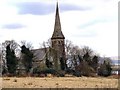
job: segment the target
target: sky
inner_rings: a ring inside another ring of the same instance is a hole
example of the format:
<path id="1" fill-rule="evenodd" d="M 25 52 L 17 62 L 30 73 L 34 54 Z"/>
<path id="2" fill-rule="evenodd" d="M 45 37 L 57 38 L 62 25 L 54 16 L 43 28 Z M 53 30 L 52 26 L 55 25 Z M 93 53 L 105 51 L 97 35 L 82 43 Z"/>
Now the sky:
<path id="1" fill-rule="evenodd" d="M 66 39 L 72 41 L 73 43 L 74 44 L 80 46 L 78 47 L 88 46 L 101 56 L 108 56 L 106 57 L 118 56 L 118 1 L 120 0 L 59 0 L 59 8 L 62 31 Z M 50 38 L 51 38 L 54 28 L 55 16 L 55 12 L 56 4 L 57 0 L 0 0 L 0 43 L 4 42 L 6 40 L 14 40 L 19 43 L 23 40 L 26 40 L 27 42 L 31 42 L 34 47 L 35 48 L 39 48 L 41 42 L 46 41 Z"/>

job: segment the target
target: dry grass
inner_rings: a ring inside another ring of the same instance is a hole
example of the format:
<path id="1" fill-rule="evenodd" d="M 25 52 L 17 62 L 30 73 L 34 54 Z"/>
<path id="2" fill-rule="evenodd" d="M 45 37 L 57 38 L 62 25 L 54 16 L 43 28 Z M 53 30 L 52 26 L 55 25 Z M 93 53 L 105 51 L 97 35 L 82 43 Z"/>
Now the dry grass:
<path id="1" fill-rule="evenodd" d="M 46 77 L 42 78 L 36 77 L 22 77 L 18 78 L 14 77 L 3 77 L 2 80 L 2 87 L 5 88 L 117 88 L 118 84 L 118 79 L 110 78 L 98 77 L 92 78 L 94 77 Z"/>

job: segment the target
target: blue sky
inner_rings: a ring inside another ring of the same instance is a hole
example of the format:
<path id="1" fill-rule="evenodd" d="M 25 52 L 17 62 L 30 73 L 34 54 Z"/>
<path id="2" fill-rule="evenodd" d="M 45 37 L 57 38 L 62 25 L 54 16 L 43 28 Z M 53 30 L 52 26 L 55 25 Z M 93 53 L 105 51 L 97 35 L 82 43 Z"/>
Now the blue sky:
<path id="1" fill-rule="evenodd" d="M 76 45 L 81 46 L 79 47 L 85 46 L 83 45 L 88 46 L 94 50 L 102 56 L 118 56 L 118 1 L 120 0 L 59 0 L 60 17 L 61 21 L 62 30 L 66 38 L 66 39 L 70 40 Z M 48 40 L 52 35 L 54 29 L 55 11 L 56 4 L 56 0 L 1 0 L 0 3 L 0 42 L 4 42 L 6 40 L 10 40 L 14 39 L 15 40 L 19 43 L 21 40 L 25 40 L 33 43 L 34 48 L 39 48 L 41 43 Z"/>

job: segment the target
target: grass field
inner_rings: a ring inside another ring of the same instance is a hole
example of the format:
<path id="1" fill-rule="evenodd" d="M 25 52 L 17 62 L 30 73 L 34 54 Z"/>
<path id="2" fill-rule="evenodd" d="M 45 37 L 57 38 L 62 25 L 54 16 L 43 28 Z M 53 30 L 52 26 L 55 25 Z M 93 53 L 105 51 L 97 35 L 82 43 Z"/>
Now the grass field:
<path id="1" fill-rule="evenodd" d="M 2 88 L 117 88 L 118 86 L 118 79 L 112 78 L 96 77 L 47 77 L 41 78 L 43 77 L 39 78 L 41 77 L 18 77 L 20 78 L 16 77 L 5 77 L 1 78 L 2 80 Z"/>

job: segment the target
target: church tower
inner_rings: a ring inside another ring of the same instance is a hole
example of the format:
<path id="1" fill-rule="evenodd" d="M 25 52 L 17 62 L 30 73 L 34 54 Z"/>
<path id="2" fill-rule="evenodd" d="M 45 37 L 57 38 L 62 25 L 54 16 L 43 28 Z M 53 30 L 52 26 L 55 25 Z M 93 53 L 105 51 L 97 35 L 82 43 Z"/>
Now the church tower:
<path id="1" fill-rule="evenodd" d="M 64 65 L 65 67 L 65 43 L 64 42 L 65 38 L 61 30 L 61 26 L 59 12 L 58 2 L 57 1 L 56 9 L 55 22 L 54 26 L 54 30 L 53 34 L 51 38 L 52 46 L 54 52 L 53 63 L 54 61 L 54 66 L 55 70 L 61 70 L 61 63 L 63 65 L 62 68 L 63 71 L 65 69 Z"/>

